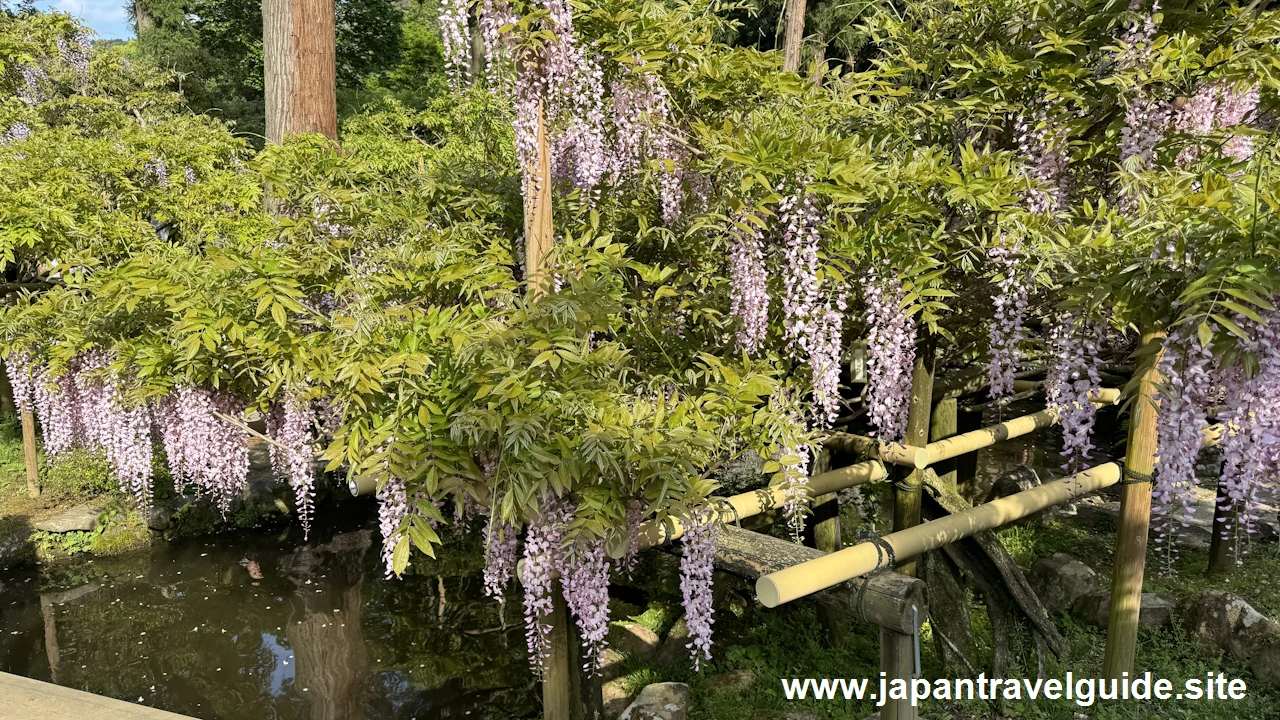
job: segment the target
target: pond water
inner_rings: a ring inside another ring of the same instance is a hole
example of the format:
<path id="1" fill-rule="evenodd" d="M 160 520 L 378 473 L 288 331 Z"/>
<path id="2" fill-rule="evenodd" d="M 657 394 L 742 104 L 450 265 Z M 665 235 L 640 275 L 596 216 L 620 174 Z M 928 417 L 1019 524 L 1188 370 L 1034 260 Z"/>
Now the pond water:
<path id="1" fill-rule="evenodd" d="M 526 661 L 519 601 L 500 604 L 483 596 L 478 547 L 472 537 L 443 552 L 439 562 L 416 556 L 414 572 L 399 580 L 384 578 L 372 499 L 360 497 L 318 518 L 307 542 L 298 527 L 233 533 L 175 542 L 133 556 L 56 564 L 0 574 L 0 670 L 204 719 L 353 720 L 518 717 L 536 713 L 537 695 Z"/>
<path id="2" fill-rule="evenodd" d="M 384 578 L 374 502 L 366 496 L 320 512 L 306 541 L 297 526 L 223 534 L 164 544 L 134 556 L 64 562 L 0 574 L 0 670 L 204 719 L 359 720 L 537 716 L 540 696 L 527 664 L 519 599 L 513 593 L 504 606 L 482 595 L 480 532 L 449 538 L 437 561 L 417 554 L 405 579 Z M 1017 464 L 1033 467 L 1043 480 L 1061 476 L 1060 433 L 1052 429 L 1013 440 L 978 456 L 978 474 L 989 481 Z M 1115 438 L 1118 432 L 1114 409 L 1100 416 L 1099 438 Z M 1007 419 L 1039 408 L 1021 404 L 1002 411 Z M 1115 453 L 1106 439 L 1094 462 Z M 989 411 L 983 425 L 999 419 Z"/>

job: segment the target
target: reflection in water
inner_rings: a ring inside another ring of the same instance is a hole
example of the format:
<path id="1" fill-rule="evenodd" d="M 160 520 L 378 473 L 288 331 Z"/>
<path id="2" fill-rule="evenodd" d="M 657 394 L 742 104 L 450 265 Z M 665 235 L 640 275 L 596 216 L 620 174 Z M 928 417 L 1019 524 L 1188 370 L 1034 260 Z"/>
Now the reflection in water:
<path id="1" fill-rule="evenodd" d="M 500 606 L 482 595 L 480 552 L 475 537 L 457 537 L 437 562 L 420 557 L 404 580 L 384 580 L 373 519 L 364 511 L 355 518 L 332 519 L 304 545 L 298 528 L 221 535 L 158 547 L 148 554 L 72 562 L 0 574 L 0 670 L 206 719 L 357 720 L 518 717 L 536 714 L 536 696 L 525 658 L 519 623 L 506 623 Z"/>

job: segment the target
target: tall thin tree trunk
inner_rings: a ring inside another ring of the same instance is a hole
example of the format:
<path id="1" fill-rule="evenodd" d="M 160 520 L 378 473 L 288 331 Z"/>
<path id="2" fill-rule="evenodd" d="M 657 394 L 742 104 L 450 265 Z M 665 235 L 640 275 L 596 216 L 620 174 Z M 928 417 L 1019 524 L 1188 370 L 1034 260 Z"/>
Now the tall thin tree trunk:
<path id="1" fill-rule="evenodd" d="M 23 408 L 21 412 L 21 421 L 23 441 L 24 457 L 28 494 L 32 497 L 38 497 L 41 493 L 39 475 L 35 423 L 33 412 L 30 408 Z"/>
<path id="2" fill-rule="evenodd" d="M 149 12 L 146 7 L 144 0 L 135 0 L 133 7 L 135 23 L 135 35 L 139 38 L 154 27 L 154 22 Z"/>
<path id="3" fill-rule="evenodd" d="M 801 48 L 804 34 L 805 22 L 806 0 L 787 0 L 785 14 L 784 57 L 784 69 L 791 72 L 799 71 L 801 58 Z"/>
<path id="4" fill-rule="evenodd" d="M 337 139 L 335 21 L 335 0 L 263 0 L 263 8 L 266 132 L 268 142 L 281 143 L 288 133 L 319 133 L 333 140 Z"/>

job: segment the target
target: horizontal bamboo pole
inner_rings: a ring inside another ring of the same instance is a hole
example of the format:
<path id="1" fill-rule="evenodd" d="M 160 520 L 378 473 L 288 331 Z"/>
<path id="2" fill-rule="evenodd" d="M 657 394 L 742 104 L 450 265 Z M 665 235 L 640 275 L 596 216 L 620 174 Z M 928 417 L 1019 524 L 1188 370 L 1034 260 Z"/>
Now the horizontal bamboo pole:
<path id="1" fill-rule="evenodd" d="M 949 516 L 885 536 L 880 543 L 867 542 L 761 577 L 757 582 L 757 597 L 767 607 L 774 607 L 884 567 L 890 560 L 880 547 L 887 545 L 893 552 L 894 560 L 900 561 L 997 527 L 1118 483 L 1121 477 L 1121 467 L 1115 463 L 1107 463 L 1078 474 L 1052 482 L 975 507 L 965 512 Z M 1217 445 L 1221 440 L 1223 424 L 1214 424 L 1202 429 L 1202 449 Z"/>
<path id="2" fill-rule="evenodd" d="M 839 433 L 829 436 L 828 446 L 871 455 L 891 464 L 919 469 L 984 448 L 1005 440 L 1022 436 L 1059 423 L 1059 416 L 1056 409 L 1048 408 L 1038 412 L 928 444 L 924 448 L 894 444 L 884 444 L 868 437 Z M 1113 388 L 1103 388 L 1091 392 L 1090 401 L 1098 405 L 1111 405 L 1117 403 L 1121 396 L 1120 390 Z"/>
<path id="3" fill-rule="evenodd" d="M 782 486 L 772 486 L 722 499 L 713 499 L 710 506 L 717 520 L 729 523 L 755 516 L 783 504 L 785 499 Z M 888 474 L 883 464 L 875 460 L 870 460 L 815 475 L 809 478 L 807 488 L 808 496 L 813 497 L 860 485 L 885 479 Z M 639 529 L 638 550 L 644 550 L 677 539 L 685 533 L 686 529 L 682 522 L 669 516 L 665 521 L 653 520 L 643 523 Z M 607 545 L 607 552 L 614 560 L 626 554 L 628 538 L 616 537 Z"/>
<path id="4" fill-rule="evenodd" d="M 864 542 L 844 550 L 761 577 L 756 584 L 757 598 L 768 608 L 813 594 L 833 585 L 853 579 L 889 565 L 890 559 L 883 546 L 892 550 L 893 559 L 899 562 L 971 536 L 981 531 L 993 529 L 1053 506 L 1116 484 L 1121 478 L 1121 467 L 1115 463 L 1107 463 L 1081 473 L 975 507 L 965 512 L 949 516 L 887 535 L 879 542 Z"/>

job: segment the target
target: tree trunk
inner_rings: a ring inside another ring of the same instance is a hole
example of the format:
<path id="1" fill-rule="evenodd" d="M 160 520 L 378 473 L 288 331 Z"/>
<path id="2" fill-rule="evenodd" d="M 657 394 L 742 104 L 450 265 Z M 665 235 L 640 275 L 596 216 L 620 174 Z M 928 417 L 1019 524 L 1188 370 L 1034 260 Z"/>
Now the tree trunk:
<path id="1" fill-rule="evenodd" d="M 4 363 L 0 360 L 0 414 L 16 415 L 17 411 L 13 394 L 13 390 L 8 377 L 7 368 Z"/>
<path id="2" fill-rule="evenodd" d="M 800 68 L 801 52 L 805 22 L 806 0 L 787 0 L 785 14 L 784 59 L 784 70 L 795 73 Z"/>
<path id="3" fill-rule="evenodd" d="M 144 33 L 150 31 L 154 26 L 154 22 L 144 3 L 144 0 L 135 0 L 133 7 L 135 23 L 135 33 L 136 37 L 141 38 Z"/>
<path id="4" fill-rule="evenodd" d="M 1220 481 L 1218 485 L 1207 573 L 1209 575 L 1228 574 L 1237 567 L 1238 513 L 1238 506 L 1230 497 L 1224 484 Z"/>
<path id="5" fill-rule="evenodd" d="M 269 142 L 280 144 L 289 133 L 319 133 L 332 140 L 337 140 L 335 22 L 335 0 L 263 0 L 263 39 L 265 80 L 266 134 Z"/>

